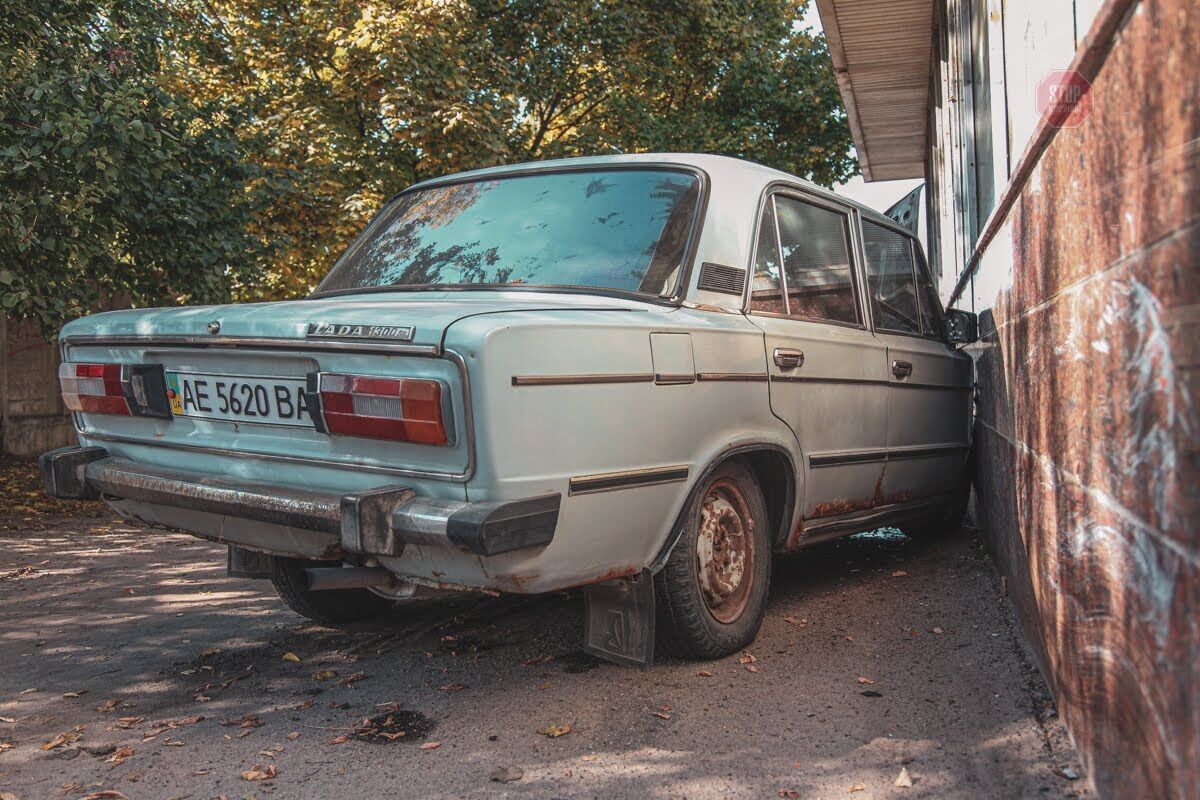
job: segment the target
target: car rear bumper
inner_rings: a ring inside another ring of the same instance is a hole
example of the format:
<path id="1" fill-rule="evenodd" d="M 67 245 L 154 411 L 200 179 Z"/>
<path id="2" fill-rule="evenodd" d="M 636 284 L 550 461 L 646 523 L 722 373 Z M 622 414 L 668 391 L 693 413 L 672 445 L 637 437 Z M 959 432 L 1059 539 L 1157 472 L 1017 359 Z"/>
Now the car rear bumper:
<path id="1" fill-rule="evenodd" d="M 553 494 L 519 500 L 467 502 L 422 497 L 406 486 L 385 486 L 361 492 L 342 494 L 210 475 L 141 464 L 112 456 L 101 447 L 67 447 L 45 453 L 38 459 L 47 493 L 58 498 L 105 499 L 252 521 L 310 533 L 326 545 L 318 551 L 330 560 L 351 553 L 373 556 L 400 557 L 406 543 L 453 548 L 483 556 L 491 556 L 527 548 L 543 547 L 552 541 L 557 525 L 561 495 Z M 270 551 L 269 543 L 235 541 L 229 543 Z M 280 546 L 279 552 L 294 552 L 294 548 Z M 211 538 L 211 531 L 195 531 Z"/>

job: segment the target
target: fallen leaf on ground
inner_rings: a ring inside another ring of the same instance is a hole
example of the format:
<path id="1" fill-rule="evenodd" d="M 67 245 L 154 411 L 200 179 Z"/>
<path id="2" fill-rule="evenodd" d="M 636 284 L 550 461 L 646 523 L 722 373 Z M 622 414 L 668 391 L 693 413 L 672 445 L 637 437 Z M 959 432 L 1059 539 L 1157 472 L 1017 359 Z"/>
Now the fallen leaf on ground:
<path id="1" fill-rule="evenodd" d="M 107 713 L 117 710 L 120 701 L 116 699 L 111 699 L 106 701 L 95 709 L 98 712 L 103 713 Z"/>
<path id="2" fill-rule="evenodd" d="M 248 781 L 264 781 L 274 779 L 278 772 L 277 767 L 273 764 L 269 764 L 265 766 L 256 764 L 252 769 L 240 772 L 242 778 Z"/>
<path id="3" fill-rule="evenodd" d="M 199 655 L 202 658 L 218 655 L 224 652 L 221 648 L 209 648 L 201 651 Z"/>
<path id="4" fill-rule="evenodd" d="M 87 694 L 88 690 L 82 690 L 78 691 L 72 691 L 63 693 L 62 697 L 66 699 L 74 699 L 82 697 L 82 695 Z"/>
<path id="5" fill-rule="evenodd" d="M 853 793 L 865 790 L 866 788 L 865 784 L 861 783 L 857 783 L 850 787 L 849 792 Z"/>
<path id="6" fill-rule="evenodd" d="M 328 744 L 333 745 L 338 745 L 343 744 L 348 741 L 348 736 L 344 734 L 336 736 L 329 740 Z"/>
<path id="7" fill-rule="evenodd" d="M 752 664 L 757 661 L 756 657 L 750 653 L 742 653 L 739 659 L 739 664 Z"/>
<path id="8" fill-rule="evenodd" d="M 116 749 L 110 757 L 106 761 L 116 767 L 123 763 L 134 755 L 134 750 L 130 747 L 124 746 Z"/>
<path id="9" fill-rule="evenodd" d="M 301 659 L 295 654 L 291 652 L 286 652 L 282 657 L 282 661 L 287 662 L 296 663 L 300 663 Z"/>
<path id="10" fill-rule="evenodd" d="M 438 741 L 432 742 L 427 742 L 420 745 L 420 750 L 433 750 L 441 747 L 442 742 Z"/>
<path id="11" fill-rule="evenodd" d="M 451 683 L 440 686 L 440 690 L 444 691 L 455 692 L 460 691 L 466 688 L 465 684 L 457 683 Z"/>
<path id="12" fill-rule="evenodd" d="M 84 728 L 82 725 L 77 725 L 73 729 L 58 734 L 52 739 L 40 746 L 43 751 L 49 751 L 57 748 L 62 747 L 79 739 Z"/>
<path id="13" fill-rule="evenodd" d="M 523 666 L 530 666 L 546 662 L 551 660 L 555 657 L 552 655 L 541 655 L 543 656 L 538 656 L 527 659 L 521 662 Z"/>
<path id="14" fill-rule="evenodd" d="M 180 740 L 168 737 L 164 739 L 163 744 L 164 746 L 175 747 L 181 747 L 186 745 L 182 740 Z"/>
<path id="15" fill-rule="evenodd" d="M 943 633 L 943 632 L 942 628 L 938 627 L 934 627 L 933 629 L 933 633 L 939 635 Z"/>
<path id="16" fill-rule="evenodd" d="M 8 741 L 0 742 L 0 753 L 13 749 L 15 747 L 15 743 Z"/>
<path id="17" fill-rule="evenodd" d="M 144 721 L 146 718 L 139 716 L 132 716 L 130 717 L 123 717 L 117 720 L 116 727 L 124 729 L 129 729 Z"/>
<path id="18" fill-rule="evenodd" d="M 873 685 L 875 682 L 871 679 L 861 676 L 857 678 L 857 682 L 861 685 Z"/>
<path id="19" fill-rule="evenodd" d="M 323 670 L 312 673 L 312 680 L 321 681 L 329 680 L 336 676 L 337 672 L 330 670 Z"/>
<path id="20" fill-rule="evenodd" d="M 90 793 L 80 800 L 128 800 L 127 796 L 119 791 L 118 790 L 102 790 Z"/>
<path id="21" fill-rule="evenodd" d="M 295 707 L 295 711 L 301 711 L 306 710 L 312 707 L 315 703 L 314 699 L 309 699 L 304 701 L 296 706 Z"/>
<path id="22" fill-rule="evenodd" d="M 906 767 L 903 767 L 894 782 L 895 787 L 910 788 L 913 786 L 913 782 L 909 773 Z"/>
<path id="23" fill-rule="evenodd" d="M 367 678 L 366 672 L 357 672 L 339 681 L 337 685 L 342 686 L 351 686 L 356 683 Z"/>
<path id="24" fill-rule="evenodd" d="M 776 794 L 781 798 L 786 798 L 786 800 L 797 800 L 800 796 L 798 791 L 794 789 L 780 788 Z"/>
<path id="25" fill-rule="evenodd" d="M 518 767 L 499 767 L 491 773 L 491 780 L 497 782 L 506 783 L 519 780 L 523 777 L 524 773 L 522 769 Z"/>
<path id="26" fill-rule="evenodd" d="M 790 615 L 784 617 L 784 620 L 790 624 L 803 626 L 807 623 L 807 619 L 803 619 Z"/>
<path id="27" fill-rule="evenodd" d="M 549 738 L 557 738 L 572 732 L 572 725 L 568 724 L 566 725 L 550 725 L 540 730 L 539 733 Z"/>
<path id="28" fill-rule="evenodd" d="M 242 718 L 225 720 L 219 723 L 224 726 L 236 726 L 244 729 L 261 727 L 263 723 L 257 714 L 246 713 Z"/>
<path id="29" fill-rule="evenodd" d="M 704 677 L 708 678 L 713 677 L 713 672 L 706 670 L 701 670 L 697 672 L 697 676 Z"/>
<path id="30" fill-rule="evenodd" d="M 15 718 L 3 716 L 0 716 L 0 723 L 15 724 L 16 720 Z"/>
<path id="31" fill-rule="evenodd" d="M 29 688 L 22 690 L 19 694 L 23 695 L 35 693 L 39 692 L 40 690 L 36 688 Z"/>
<path id="32" fill-rule="evenodd" d="M 908 572 L 901 570 L 897 570 L 892 573 L 892 577 L 903 577 L 907 576 Z"/>
<path id="33" fill-rule="evenodd" d="M 667 720 L 671 719 L 671 715 L 667 713 L 659 711 L 654 711 L 650 714 L 661 719 Z"/>
<path id="34" fill-rule="evenodd" d="M 203 694 L 198 694 L 194 696 L 194 700 L 198 702 L 207 702 L 211 700 L 211 697 Z"/>
<path id="35" fill-rule="evenodd" d="M 747 665 L 746 667 L 746 671 L 752 673 L 757 673 L 759 669 L 755 666 L 751 665 Z"/>
<path id="36" fill-rule="evenodd" d="M 287 734 L 286 737 L 289 740 L 294 741 L 300 737 L 300 731 L 294 731 Z"/>

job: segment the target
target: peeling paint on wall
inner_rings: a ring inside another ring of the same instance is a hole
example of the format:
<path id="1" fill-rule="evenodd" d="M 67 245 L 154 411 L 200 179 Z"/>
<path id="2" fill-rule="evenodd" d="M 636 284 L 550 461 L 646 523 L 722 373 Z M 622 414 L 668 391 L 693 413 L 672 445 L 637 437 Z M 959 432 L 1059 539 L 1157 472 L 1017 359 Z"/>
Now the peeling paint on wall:
<path id="1" fill-rule="evenodd" d="M 981 517 L 1065 718 L 1101 797 L 1200 798 L 1200 441 L 1200 106 L 1200 17 L 1189 0 L 1143 0 L 1120 33 L 1094 83 L 1096 110 L 1082 127 L 1057 132 L 1006 221 L 1013 254 L 1009 275 L 987 258 L 976 285 L 993 287 L 974 296 L 985 338 L 976 351 L 980 386 L 978 483 Z"/>

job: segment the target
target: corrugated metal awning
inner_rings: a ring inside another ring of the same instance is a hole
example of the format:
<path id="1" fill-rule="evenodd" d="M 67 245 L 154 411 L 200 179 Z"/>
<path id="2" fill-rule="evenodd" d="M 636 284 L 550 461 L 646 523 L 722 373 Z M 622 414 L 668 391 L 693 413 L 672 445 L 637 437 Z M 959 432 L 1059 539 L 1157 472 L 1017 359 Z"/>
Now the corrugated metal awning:
<path id="1" fill-rule="evenodd" d="M 926 152 L 926 128 L 934 18 L 932 0 L 816 0 L 864 177 L 868 181 L 923 177 Z"/>

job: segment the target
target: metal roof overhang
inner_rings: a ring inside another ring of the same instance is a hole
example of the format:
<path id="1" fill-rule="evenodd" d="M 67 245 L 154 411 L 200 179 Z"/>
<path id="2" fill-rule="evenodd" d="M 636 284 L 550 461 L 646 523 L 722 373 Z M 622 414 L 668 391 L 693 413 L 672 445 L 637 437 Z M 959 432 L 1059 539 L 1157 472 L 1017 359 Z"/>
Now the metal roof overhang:
<path id="1" fill-rule="evenodd" d="M 864 178 L 870 181 L 924 177 L 931 62 L 934 26 L 933 0 L 817 0 L 817 5 Z"/>

